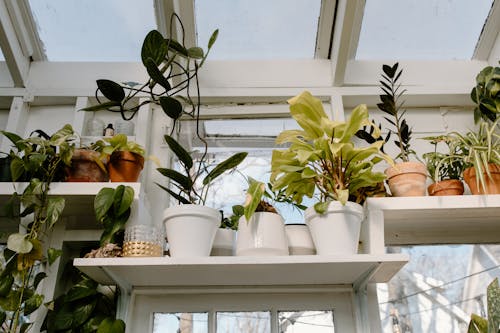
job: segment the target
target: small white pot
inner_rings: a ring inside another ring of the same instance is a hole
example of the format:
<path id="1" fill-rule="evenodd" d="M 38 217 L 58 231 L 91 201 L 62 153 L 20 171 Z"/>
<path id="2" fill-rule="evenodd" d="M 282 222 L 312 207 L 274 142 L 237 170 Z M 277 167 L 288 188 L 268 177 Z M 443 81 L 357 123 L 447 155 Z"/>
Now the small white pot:
<path id="1" fill-rule="evenodd" d="M 209 256 L 217 229 L 220 224 L 221 216 L 218 210 L 205 206 L 188 204 L 186 205 L 180 205 L 167 208 L 164 212 L 164 219 L 166 235 L 169 246 L 170 256 L 175 257 L 186 257 Z"/>
<path id="2" fill-rule="evenodd" d="M 308 226 L 304 224 L 286 224 L 285 229 L 288 243 L 289 253 L 291 255 L 312 255 L 316 254 L 316 251 Z"/>
<path id="3" fill-rule="evenodd" d="M 232 256 L 234 253 L 234 249 L 236 238 L 236 231 L 231 229 L 223 229 L 219 228 L 216 233 L 212 248 L 210 255 L 213 256 Z"/>
<path id="4" fill-rule="evenodd" d="M 357 203 L 349 202 L 344 206 L 339 201 L 332 201 L 324 214 L 318 214 L 312 206 L 305 211 L 305 220 L 310 230 L 313 241 L 318 255 L 334 255 L 357 254 L 360 233 L 361 223 L 364 218 L 364 214 L 363 207 Z"/>
<path id="5" fill-rule="evenodd" d="M 288 255 L 288 245 L 283 221 L 282 217 L 278 214 L 266 212 L 257 212 L 253 214 L 248 224 L 244 216 L 240 218 L 238 226 L 236 249 L 236 256 L 269 256 Z"/>

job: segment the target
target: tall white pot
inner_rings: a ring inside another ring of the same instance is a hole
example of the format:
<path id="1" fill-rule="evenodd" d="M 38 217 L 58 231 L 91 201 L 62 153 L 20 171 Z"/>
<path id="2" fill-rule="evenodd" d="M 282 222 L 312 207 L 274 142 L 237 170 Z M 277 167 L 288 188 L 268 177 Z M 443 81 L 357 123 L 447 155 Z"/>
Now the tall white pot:
<path id="1" fill-rule="evenodd" d="M 217 229 L 220 224 L 221 216 L 218 210 L 205 206 L 188 204 L 186 205 L 180 205 L 167 208 L 164 212 L 164 219 L 166 235 L 169 246 L 170 256 L 175 257 L 186 257 L 209 256 Z"/>
<path id="2" fill-rule="evenodd" d="M 335 255 L 356 254 L 357 252 L 360 234 L 361 223 L 364 218 L 364 212 L 362 206 L 356 203 L 351 202 L 347 202 L 345 206 L 337 201 L 332 201 L 324 214 L 318 214 L 312 206 L 305 211 L 305 221 L 309 228 L 318 255 Z"/>
<path id="3" fill-rule="evenodd" d="M 284 226 L 284 222 L 282 218 L 279 214 L 266 212 L 255 212 L 248 223 L 243 215 L 239 220 L 236 247 L 236 256 L 271 256 L 288 255 L 288 245 Z"/>
<path id="4" fill-rule="evenodd" d="M 231 229 L 223 229 L 219 228 L 216 233 L 212 248 L 210 255 L 213 256 L 231 256 L 234 254 L 234 250 L 236 238 L 236 231 Z"/>

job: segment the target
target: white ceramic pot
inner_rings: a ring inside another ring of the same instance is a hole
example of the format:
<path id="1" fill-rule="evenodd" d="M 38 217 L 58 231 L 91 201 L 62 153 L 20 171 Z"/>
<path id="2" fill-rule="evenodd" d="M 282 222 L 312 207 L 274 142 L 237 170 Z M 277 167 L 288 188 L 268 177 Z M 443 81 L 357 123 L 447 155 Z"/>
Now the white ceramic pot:
<path id="1" fill-rule="evenodd" d="M 236 238 L 236 231 L 231 229 L 223 229 L 219 228 L 216 233 L 212 248 L 210 255 L 213 256 L 232 256 L 234 253 L 234 249 Z"/>
<path id="2" fill-rule="evenodd" d="M 304 224 L 286 224 L 285 229 L 288 243 L 289 255 L 312 255 L 316 254 L 316 251 L 308 226 Z"/>
<path id="3" fill-rule="evenodd" d="M 236 247 L 236 256 L 271 256 L 288 255 L 288 245 L 283 221 L 282 217 L 278 214 L 266 212 L 257 212 L 253 214 L 248 224 L 244 216 L 240 218 L 238 227 Z"/>
<path id="4" fill-rule="evenodd" d="M 167 208 L 164 212 L 164 219 L 166 236 L 169 246 L 170 256 L 175 257 L 186 257 L 209 256 L 211 250 L 215 235 L 220 224 L 221 216 L 219 211 L 209 207 L 198 205 L 185 204 Z"/>
<path id="5" fill-rule="evenodd" d="M 339 201 L 332 201 L 324 214 L 318 214 L 312 206 L 305 211 L 305 220 L 310 230 L 313 241 L 318 255 L 334 255 L 357 254 L 360 233 L 361 223 L 364 218 L 364 214 L 363 207 L 357 203 L 349 202 L 344 206 Z"/>

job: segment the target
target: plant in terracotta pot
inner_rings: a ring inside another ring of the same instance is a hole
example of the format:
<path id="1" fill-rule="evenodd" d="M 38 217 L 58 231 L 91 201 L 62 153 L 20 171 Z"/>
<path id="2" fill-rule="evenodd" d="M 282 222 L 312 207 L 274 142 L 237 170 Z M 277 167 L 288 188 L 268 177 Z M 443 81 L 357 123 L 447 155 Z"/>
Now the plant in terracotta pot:
<path id="1" fill-rule="evenodd" d="M 101 153 L 101 156 L 109 156 L 109 159 L 107 163 L 109 178 L 112 182 L 137 182 L 144 165 L 144 161 L 145 151 L 143 147 L 134 141 L 129 141 L 126 135 L 122 134 L 118 134 L 110 138 L 105 138 L 96 142 L 91 146 L 94 150 Z"/>
<path id="2" fill-rule="evenodd" d="M 423 154 L 422 156 L 426 163 L 427 170 L 433 182 L 434 183 L 428 186 L 428 193 L 432 196 L 455 195 L 462 195 L 464 191 L 464 187 L 462 181 L 462 174 L 465 168 L 465 164 L 461 156 L 459 156 L 460 152 L 457 147 L 452 145 L 449 137 L 445 135 L 438 136 L 426 137 L 424 139 L 429 141 L 434 147 L 433 151 Z M 439 143 L 445 143 L 448 149 L 448 152 L 444 153 L 438 151 L 438 147 Z"/>
<path id="3" fill-rule="evenodd" d="M 310 230 L 318 254 L 352 254 L 357 252 L 361 222 L 364 215 L 361 203 L 366 197 L 359 195 L 362 188 L 376 186 L 386 178 L 384 174 L 373 170 L 374 166 L 383 160 L 393 163 L 391 158 L 380 151 L 383 141 L 377 141 L 365 147 L 355 147 L 353 140 L 358 130 L 365 126 L 376 126 L 370 122 L 366 105 L 359 105 L 353 110 L 349 119 L 344 122 L 330 120 L 324 111 L 320 100 L 315 98 L 308 92 L 303 93 L 289 100 L 291 114 L 302 130 L 284 130 L 276 139 L 277 144 L 290 144 L 289 148 L 282 150 L 274 150 L 272 157 L 271 181 L 274 190 L 284 189 L 284 193 L 296 203 L 301 204 L 304 197 L 317 197 L 319 202 L 305 211 L 305 218 Z"/>
<path id="4" fill-rule="evenodd" d="M 427 175 L 424 163 L 410 161 L 410 156 L 416 156 L 410 145 L 412 130 L 409 126 L 404 117 L 406 110 L 401 109 L 404 103 L 401 99 L 406 90 L 402 89 L 399 81 L 403 70 L 398 68 L 398 62 L 392 66 L 383 65 L 383 71 L 381 83 L 381 88 L 384 93 L 380 96 L 381 103 L 376 104 L 378 108 L 390 116 L 383 118 L 392 126 L 389 130 L 388 137 L 383 141 L 388 142 L 391 135 L 396 136 L 396 139 L 392 141 L 400 151 L 394 160 L 401 160 L 401 162 L 389 167 L 385 172 L 387 176 L 388 185 L 393 196 L 424 196 L 426 192 L 426 181 Z"/>
<path id="5" fill-rule="evenodd" d="M 206 146 L 202 158 L 196 161 L 193 156 L 196 152 L 188 152 L 179 142 L 169 135 L 163 136 L 170 149 L 178 160 L 179 170 L 172 168 L 157 168 L 159 172 L 169 180 L 170 187 L 157 184 L 174 198 L 179 204 L 166 209 L 164 213 L 164 220 L 170 254 L 177 257 L 196 256 L 208 256 L 210 252 L 217 229 L 221 221 L 221 215 L 219 211 L 205 205 L 208 190 L 213 181 L 228 171 L 237 167 L 247 156 L 246 152 L 236 153 L 215 166 L 207 166 L 205 162 L 206 152 Z"/>
<path id="6" fill-rule="evenodd" d="M 65 181 L 70 182 L 107 182 L 109 179 L 107 169 L 107 158 L 103 158 L 99 152 L 89 147 L 82 147 L 78 148 L 75 148 L 71 159 L 71 164 L 65 168 Z"/>
<path id="7" fill-rule="evenodd" d="M 499 127 L 500 118 L 494 122 L 480 121 L 477 132 L 471 131 L 465 134 L 453 132 L 448 135 L 451 141 L 451 145 L 461 152 L 460 156 L 467 167 L 463 173 L 463 177 L 473 194 L 500 194 L 500 140 Z"/>

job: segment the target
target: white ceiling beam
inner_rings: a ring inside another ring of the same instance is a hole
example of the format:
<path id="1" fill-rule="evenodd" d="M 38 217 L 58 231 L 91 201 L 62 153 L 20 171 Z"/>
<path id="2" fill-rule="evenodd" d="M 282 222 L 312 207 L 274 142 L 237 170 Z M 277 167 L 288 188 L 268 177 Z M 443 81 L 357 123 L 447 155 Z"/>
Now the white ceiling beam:
<path id="1" fill-rule="evenodd" d="M 28 55 L 24 54 L 19 40 L 16 33 L 15 24 L 7 5 L 6 0 L 0 0 L 0 44 L 15 87 L 24 87 L 30 66 L 30 60 Z"/>
<path id="2" fill-rule="evenodd" d="M 196 45 L 196 24 L 195 15 L 194 0 L 173 0 L 174 4 L 174 10 L 181 19 L 184 29 L 184 36 L 181 35 L 180 25 L 177 26 L 177 39 L 179 42 L 183 36 L 186 47 L 192 47 Z"/>
<path id="3" fill-rule="evenodd" d="M 174 10 L 173 4 L 172 0 L 154 0 L 154 7 L 157 26 L 158 31 L 162 33 L 163 37 L 169 35 L 169 26 L 170 18 Z"/>
<path id="4" fill-rule="evenodd" d="M 330 55 L 331 46 L 333 35 L 333 24 L 334 24 L 337 1 L 335 0 L 322 0 L 318 25 L 318 31 L 317 35 L 316 44 L 315 58 L 323 59 L 327 59 Z"/>
<path id="5" fill-rule="evenodd" d="M 492 50 L 494 46 L 500 31 L 500 1 L 494 1 L 480 36 L 473 55 L 473 59 L 477 60 L 481 60 L 485 61 L 489 59 Z"/>
<path id="6" fill-rule="evenodd" d="M 344 78 L 349 60 L 354 59 L 364 10 L 365 0 L 338 0 L 334 28 L 334 32 L 331 53 L 330 57 L 332 61 L 333 81 L 335 86 L 340 86 L 344 84 Z"/>

